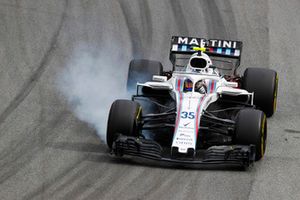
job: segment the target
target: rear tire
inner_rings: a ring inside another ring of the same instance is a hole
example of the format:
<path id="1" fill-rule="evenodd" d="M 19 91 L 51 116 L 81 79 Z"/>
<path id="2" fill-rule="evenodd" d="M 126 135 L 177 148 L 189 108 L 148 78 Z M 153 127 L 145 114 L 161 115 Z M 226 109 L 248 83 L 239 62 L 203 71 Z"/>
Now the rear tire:
<path id="1" fill-rule="evenodd" d="M 117 138 L 119 134 L 130 136 L 138 137 L 139 135 L 139 130 L 137 124 L 137 123 L 141 116 L 141 106 L 136 102 L 128 100 L 117 100 L 113 102 L 113 103 L 110 110 L 109 115 L 107 127 L 107 139 L 106 137 L 108 148 L 112 148 L 113 141 Z"/>
<path id="2" fill-rule="evenodd" d="M 236 125 L 235 136 L 235 143 L 238 144 L 244 145 L 248 145 L 252 144 L 255 145 L 256 152 L 255 159 L 257 161 L 261 159 L 264 155 L 266 149 L 267 131 L 267 123 L 266 116 L 262 111 L 254 109 L 242 109 L 237 115 Z"/>
<path id="3" fill-rule="evenodd" d="M 127 90 L 130 92 L 135 91 L 137 82 L 143 83 L 152 80 L 153 75 L 162 75 L 163 71 L 163 67 L 161 63 L 157 61 L 153 61 L 142 59 L 138 59 L 140 60 L 133 60 L 130 62 L 128 74 L 127 85 Z"/>
<path id="4" fill-rule="evenodd" d="M 267 116 L 267 117 L 271 117 L 274 113 L 276 111 L 277 101 L 278 79 L 278 75 L 276 71 L 270 69 L 260 68 L 247 68 L 244 73 L 244 76 L 242 82 L 242 88 L 246 89 L 249 92 L 254 92 L 254 104 L 260 109 L 264 111 Z"/>

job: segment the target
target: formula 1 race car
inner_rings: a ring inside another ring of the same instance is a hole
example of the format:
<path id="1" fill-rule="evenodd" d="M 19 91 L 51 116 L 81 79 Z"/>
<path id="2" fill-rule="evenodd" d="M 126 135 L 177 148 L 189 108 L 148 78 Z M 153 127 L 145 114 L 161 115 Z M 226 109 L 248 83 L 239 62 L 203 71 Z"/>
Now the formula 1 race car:
<path id="1" fill-rule="evenodd" d="M 112 153 L 118 156 L 129 155 L 171 163 L 188 165 L 225 164 L 246 167 L 263 157 L 266 149 L 267 131 L 267 117 L 271 117 L 275 113 L 278 84 L 278 76 L 276 71 L 264 68 L 247 68 L 242 76 L 237 75 L 237 69 L 240 63 L 242 48 L 242 42 L 238 41 L 204 39 L 200 38 L 173 36 L 171 42 L 170 59 L 173 65 L 172 71 L 164 71 L 161 63 L 156 61 L 142 60 L 132 60 L 129 67 L 127 87 L 136 91 L 131 100 L 117 100 L 112 104 L 108 118 L 107 135 L 107 143 Z"/>

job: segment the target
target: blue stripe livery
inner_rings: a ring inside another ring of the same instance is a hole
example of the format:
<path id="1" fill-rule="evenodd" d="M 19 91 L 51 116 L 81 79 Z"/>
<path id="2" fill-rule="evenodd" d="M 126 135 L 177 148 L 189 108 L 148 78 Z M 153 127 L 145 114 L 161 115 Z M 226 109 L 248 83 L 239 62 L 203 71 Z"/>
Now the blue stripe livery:
<path id="1" fill-rule="evenodd" d="M 230 55 L 231 54 L 231 50 L 230 49 L 226 49 L 225 53 L 226 55 Z"/>

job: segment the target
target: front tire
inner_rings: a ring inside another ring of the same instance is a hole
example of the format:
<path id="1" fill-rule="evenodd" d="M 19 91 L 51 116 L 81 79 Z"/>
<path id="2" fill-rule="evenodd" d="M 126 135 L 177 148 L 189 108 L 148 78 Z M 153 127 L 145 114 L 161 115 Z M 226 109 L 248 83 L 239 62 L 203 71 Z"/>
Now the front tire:
<path id="1" fill-rule="evenodd" d="M 136 102 L 128 100 L 116 100 L 112 105 L 109 114 L 108 122 L 107 127 L 107 139 L 106 137 L 108 148 L 112 148 L 113 141 L 117 138 L 119 134 L 130 136 L 138 137 L 139 135 L 138 122 L 140 119 L 142 110 L 140 105 Z"/>
<path id="2" fill-rule="evenodd" d="M 262 111 L 254 109 L 242 109 L 237 115 L 236 123 L 235 138 L 235 142 L 236 144 L 247 145 L 251 145 L 251 144 L 255 145 L 256 149 L 255 158 L 256 161 L 260 160 L 264 155 L 266 149 L 267 131 L 267 123 L 266 116 Z"/>

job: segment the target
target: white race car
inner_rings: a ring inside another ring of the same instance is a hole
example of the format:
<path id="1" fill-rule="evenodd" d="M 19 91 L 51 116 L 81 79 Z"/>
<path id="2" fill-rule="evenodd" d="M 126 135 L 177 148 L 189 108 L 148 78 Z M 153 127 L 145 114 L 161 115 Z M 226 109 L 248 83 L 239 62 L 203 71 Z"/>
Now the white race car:
<path id="1" fill-rule="evenodd" d="M 242 42 L 238 41 L 218 40 L 208 40 L 201 38 L 172 36 L 170 59 L 174 68 L 170 71 L 164 71 L 160 62 L 145 60 L 134 60 L 130 62 L 128 77 L 128 89 L 136 88 L 136 94 L 132 96 L 132 100 L 116 100 L 112 105 L 109 115 L 107 131 L 107 143 L 112 153 L 118 156 L 128 155 L 185 165 L 227 164 L 247 167 L 256 160 L 260 160 L 264 155 L 266 147 L 267 131 L 267 122 L 266 117 L 272 116 L 275 111 L 278 83 L 278 76 L 275 71 L 263 68 L 247 68 L 242 76 L 236 75 L 236 70 L 239 66 L 242 48 Z"/>

